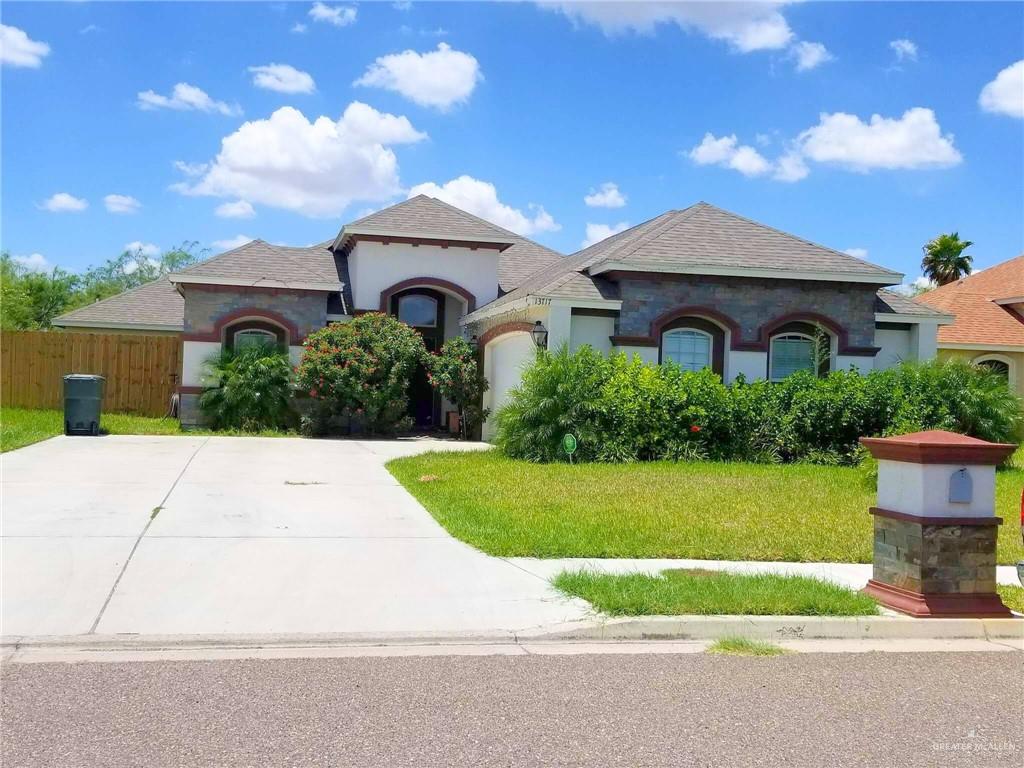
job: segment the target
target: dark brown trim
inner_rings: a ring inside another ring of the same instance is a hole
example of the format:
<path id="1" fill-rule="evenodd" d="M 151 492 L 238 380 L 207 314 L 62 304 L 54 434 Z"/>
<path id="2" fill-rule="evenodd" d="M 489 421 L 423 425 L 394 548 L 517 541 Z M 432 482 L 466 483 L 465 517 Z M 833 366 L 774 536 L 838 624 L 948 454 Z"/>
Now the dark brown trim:
<path id="1" fill-rule="evenodd" d="M 193 341 L 224 342 L 224 331 L 226 327 L 241 319 L 254 319 L 267 320 L 285 329 L 288 335 L 287 344 L 292 345 L 301 344 L 305 337 L 299 331 L 298 327 L 290 320 L 284 316 L 274 311 L 261 308 L 239 308 L 217 319 L 212 330 L 208 332 L 195 332 L 182 334 L 183 341 Z"/>
<path id="2" fill-rule="evenodd" d="M 871 579 L 863 591 L 884 606 L 917 618 L 1013 618 L 1013 614 L 1002 602 L 997 593 L 921 593 L 905 589 Z"/>
<path id="3" fill-rule="evenodd" d="M 480 249 L 492 249 L 501 252 L 510 247 L 514 243 L 498 243 L 469 240 L 412 237 L 396 235 L 382 235 L 354 234 L 349 236 L 345 245 L 342 250 L 343 254 L 348 255 L 356 243 L 361 241 L 372 242 L 377 242 L 387 245 L 392 243 L 407 244 L 414 246 L 425 245 L 437 245 L 443 248 L 454 247 L 465 247 L 473 250 Z"/>
<path id="4" fill-rule="evenodd" d="M 571 310 L 571 316 L 586 316 L 593 317 L 616 318 L 619 316 L 619 311 L 615 310 L 573 307 Z"/>
<path id="5" fill-rule="evenodd" d="M 741 332 L 740 326 L 734 319 L 712 307 L 697 305 L 675 307 L 666 311 L 650 322 L 650 336 L 657 344 L 665 327 L 684 317 L 695 317 L 707 319 L 718 325 L 723 326 L 730 331 L 733 345 L 739 339 Z"/>
<path id="6" fill-rule="evenodd" d="M 1016 450 L 1017 445 L 989 443 L 953 433 L 945 433 L 950 437 L 941 437 L 942 433 L 934 434 L 923 433 L 919 440 L 913 435 L 891 438 L 862 438 L 858 441 L 869 451 L 874 458 L 919 464 L 999 465 Z"/>
<path id="7" fill-rule="evenodd" d="M 614 335 L 610 337 L 611 343 L 615 346 L 629 346 L 652 347 L 657 347 L 658 343 L 657 339 L 645 336 L 628 336 Z"/>
<path id="8" fill-rule="evenodd" d="M 481 349 L 485 348 L 489 343 L 500 336 L 512 333 L 523 332 L 530 333 L 535 325 L 528 322 L 514 321 L 500 324 L 489 329 L 480 336 L 478 343 Z"/>
<path id="9" fill-rule="evenodd" d="M 476 297 L 466 289 L 459 285 L 445 279 L 432 277 L 417 277 L 401 281 L 384 289 L 380 292 L 379 311 L 384 312 L 389 311 L 390 301 L 393 295 L 401 291 L 418 287 L 438 288 L 456 294 L 465 300 L 467 304 L 466 315 L 476 309 Z"/>
<path id="10" fill-rule="evenodd" d="M 277 295 L 290 295 L 297 292 L 328 293 L 334 293 L 338 292 L 327 289 L 312 289 L 296 288 L 230 285 L 211 283 L 179 283 L 178 285 L 186 289 L 205 292 Z"/>
<path id="11" fill-rule="evenodd" d="M 868 512 L 872 515 L 923 525 L 938 526 L 975 526 L 982 527 L 997 526 L 1002 523 L 1002 518 L 993 516 L 985 517 L 947 517 L 931 516 L 927 517 L 898 512 L 877 507 L 871 507 Z"/>
<path id="12" fill-rule="evenodd" d="M 205 388 L 201 386 L 186 386 L 182 385 L 177 388 L 178 395 L 190 395 L 201 394 Z"/>

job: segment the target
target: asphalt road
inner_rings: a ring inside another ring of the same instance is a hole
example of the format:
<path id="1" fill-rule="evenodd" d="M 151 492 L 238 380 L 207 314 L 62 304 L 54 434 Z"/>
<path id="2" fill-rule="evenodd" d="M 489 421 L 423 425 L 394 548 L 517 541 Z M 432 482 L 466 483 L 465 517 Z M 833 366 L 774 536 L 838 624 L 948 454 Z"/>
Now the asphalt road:
<path id="1" fill-rule="evenodd" d="M 541 766 L 748 766 L 1019 766 L 1024 764 L 1024 655 L 1015 653 L 804 654 L 773 658 L 712 657 L 705 655 L 620 655 L 361 658 L 6 665 L 2 675 L 2 765 L 15 766 Z"/>

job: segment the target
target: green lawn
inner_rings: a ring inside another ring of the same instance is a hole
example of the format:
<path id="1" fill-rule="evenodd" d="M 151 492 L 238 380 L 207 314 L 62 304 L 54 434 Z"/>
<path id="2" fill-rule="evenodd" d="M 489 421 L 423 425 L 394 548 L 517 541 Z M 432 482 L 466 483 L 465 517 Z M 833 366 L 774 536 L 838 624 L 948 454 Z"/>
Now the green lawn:
<path id="1" fill-rule="evenodd" d="M 1024 613 L 1024 587 L 1013 585 L 998 585 L 997 590 L 1004 604 L 1009 608 L 1018 613 Z"/>
<path id="2" fill-rule="evenodd" d="M 770 574 L 736 574 L 705 570 L 674 569 L 658 574 L 604 574 L 587 571 L 565 571 L 553 579 L 554 586 L 566 594 L 586 600 L 603 613 L 614 616 L 679 615 L 797 615 L 832 616 L 876 615 L 878 611 L 875 601 L 863 594 L 828 582 L 808 577 Z"/>
<path id="3" fill-rule="evenodd" d="M 11 408 L 3 408 L 0 412 L 0 452 L 10 451 L 63 433 L 63 415 L 61 410 L 34 410 Z M 238 434 L 233 432 L 213 432 L 206 430 L 183 430 L 176 419 L 138 416 L 130 414 L 104 413 L 101 417 L 101 430 L 108 434 L 156 435 Z M 269 431 L 257 433 L 262 436 L 278 436 L 286 433 Z"/>
<path id="4" fill-rule="evenodd" d="M 487 452 L 427 454 L 391 461 L 387 467 L 451 534 L 493 555 L 547 557 L 660 557 L 741 560 L 871 562 L 872 520 L 867 510 L 875 502 L 875 492 L 857 468 L 698 462 L 666 462 L 623 465 L 591 464 L 536 464 L 508 459 L 493 451 Z M 1004 520 L 999 539 L 999 563 L 1012 563 L 1024 557 L 1019 528 L 1019 505 L 1024 469 L 1000 471 L 997 481 L 997 509 Z"/>

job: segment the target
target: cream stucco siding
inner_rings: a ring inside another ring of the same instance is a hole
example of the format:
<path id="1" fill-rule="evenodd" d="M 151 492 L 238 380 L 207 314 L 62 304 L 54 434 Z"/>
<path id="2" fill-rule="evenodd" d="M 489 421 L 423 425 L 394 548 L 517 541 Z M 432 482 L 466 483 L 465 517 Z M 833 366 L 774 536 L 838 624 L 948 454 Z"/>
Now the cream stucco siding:
<path id="1" fill-rule="evenodd" d="M 607 354 L 612 350 L 611 337 L 614 333 L 615 319 L 610 316 L 573 315 L 571 319 L 570 344 L 570 350 L 574 351 L 585 344 L 602 353 Z"/>
<path id="2" fill-rule="evenodd" d="M 221 342 L 193 341 L 184 341 L 182 359 L 182 386 L 204 386 L 203 365 L 206 360 L 219 353 L 221 346 Z"/>
<path id="3" fill-rule="evenodd" d="M 483 427 L 483 439 L 492 440 L 496 431 L 496 412 L 507 401 L 509 390 L 520 384 L 523 369 L 534 359 L 536 348 L 530 334 L 525 332 L 516 332 L 500 336 L 487 345 L 484 351 L 484 366 L 485 374 L 490 386 L 484 397 L 484 407 L 492 411 Z"/>
<path id="4" fill-rule="evenodd" d="M 875 368 L 884 369 L 916 359 L 912 349 L 910 328 L 877 328 L 875 334 L 875 346 L 881 348 L 874 359 Z"/>
<path id="5" fill-rule="evenodd" d="M 375 310 L 379 308 L 381 291 L 409 278 L 428 277 L 442 279 L 456 284 L 473 293 L 478 307 L 496 298 L 498 286 L 498 251 L 490 248 L 471 249 L 460 247 L 443 248 L 439 246 L 396 243 L 387 244 L 362 241 L 356 244 L 349 258 L 349 275 L 356 309 Z"/>

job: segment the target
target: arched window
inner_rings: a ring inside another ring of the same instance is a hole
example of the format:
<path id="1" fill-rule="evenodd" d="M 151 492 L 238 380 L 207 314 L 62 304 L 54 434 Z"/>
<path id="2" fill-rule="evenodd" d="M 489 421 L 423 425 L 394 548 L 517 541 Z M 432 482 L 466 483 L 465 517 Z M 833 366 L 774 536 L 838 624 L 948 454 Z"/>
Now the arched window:
<path id="1" fill-rule="evenodd" d="M 777 328 L 770 339 L 769 350 L 769 381 L 780 381 L 798 371 L 805 370 L 820 376 L 826 375 L 831 369 L 834 337 L 819 325 L 800 322 L 792 322 Z"/>
<path id="2" fill-rule="evenodd" d="M 277 345 L 277 335 L 269 330 L 253 328 L 248 328 L 235 331 L 233 335 L 233 346 L 236 351 L 240 351 L 248 347 L 262 345 Z"/>
<path id="3" fill-rule="evenodd" d="M 438 322 L 438 303 L 433 297 L 421 294 L 410 294 L 399 297 L 397 316 L 400 321 L 412 327 L 435 327 Z"/>
<path id="4" fill-rule="evenodd" d="M 1001 356 L 991 355 L 986 355 L 974 359 L 973 363 L 979 367 L 983 367 L 999 375 L 1006 380 L 1007 384 L 1012 384 L 1014 380 L 1014 372 L 1009 360 Z"/>
<path id="5" fill-rule="evenodd" d="M 682 327 L 667 331 L 662 335 L 661 346 L 661 356 L 662 362 L 672 361 L 678 364 L 683 370 L 694 371 L 699 371 L 712 365 L 712 348 L 713 344 L 711 335 L 705 331 Z"/>

